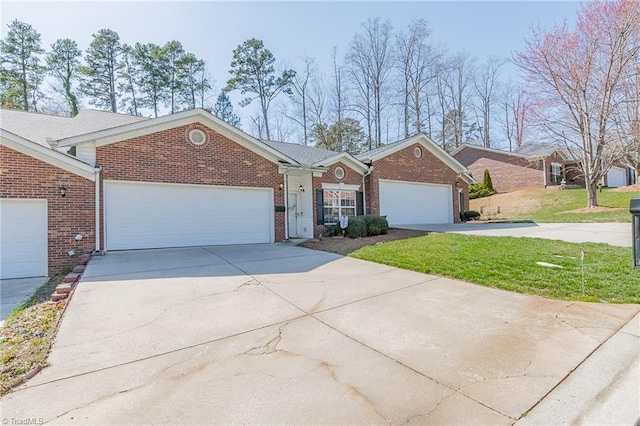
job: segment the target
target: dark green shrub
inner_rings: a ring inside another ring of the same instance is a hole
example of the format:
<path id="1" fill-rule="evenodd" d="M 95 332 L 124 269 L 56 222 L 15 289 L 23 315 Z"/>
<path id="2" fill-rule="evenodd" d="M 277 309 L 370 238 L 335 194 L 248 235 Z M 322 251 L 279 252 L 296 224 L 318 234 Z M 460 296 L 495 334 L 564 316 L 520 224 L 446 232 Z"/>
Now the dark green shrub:
<path id="1" fill-rule="evenodd" d="M 378 235 L 387 234 L 389 226 L 386 217 L 380 216 L 366 215 L 368 216 L 363 216 L 366 224 L 366 230 L 367 236 L 374 236 Z"/>
<path id="2" fill-rule="evenodd" d="M 346 229 L 347 235 L 351 238 L 358 238 L 363 237 L 367 235 L 367 226 L 365 220 L 363 216 L 357 216 L 353 217 L 349 217 L 348 227 Z"/>
<path id="3" fill-rule="evenodd" d="M 491 195 L 495 193 L 494 189 L 489 189 L 485 187 L 484 183 L 476 183 L 469 186 L 469 198 L 472 199 L 486 197 Z"/>
<path id="4" fill-rule="evenodd" d="M 325 229 L 324 236 L 327 237 L 341 236 L 342 235 L 342 231 L 339 225 L 337 224 L 335 225 L 325 225 Z"/>
<path id="5" fill-rule="evenodd" d="M 493 188 L 492 181 L 490 174 L 487 168 L 484 171 L 483 181 L 483 185 L 489 192 L 494 193 L 495 193 L 495 189 Z"/>
<path id="6" fill-rule="evenodd" d="M 476 220 L 481 216 L 480 212 L 474 211 L 465 211 L 463 214 L 463 218 L 465 221 Z"/>

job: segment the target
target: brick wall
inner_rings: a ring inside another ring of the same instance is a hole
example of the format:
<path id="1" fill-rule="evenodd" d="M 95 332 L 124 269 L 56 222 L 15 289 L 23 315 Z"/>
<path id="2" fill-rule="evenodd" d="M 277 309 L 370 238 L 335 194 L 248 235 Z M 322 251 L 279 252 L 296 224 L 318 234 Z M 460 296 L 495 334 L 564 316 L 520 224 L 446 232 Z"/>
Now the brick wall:
<path id="1" fill-rule="evenodd" d="M 360 185 L 360 191 L 362 191 L 362 175 L 357 172 L 342 162 L 338 162 L 328 167 L 328 171 L 324 173 L 322 177 L 312 177 L 313 195 L 313 212 L 314 234 L 315 237 L 319 237 L 319 234 L 325 234 L 325 227 L 322 225 L 317 225 L 316 193 L 316 190 L 322 188 L 322 183 L 338 184 L 343 183 L 347 185 Z M 345 173 L 344 178 L 340 180 L 335 177 L 335 169 L 338 167 L 342 167 Z"/>
<path id="2" fill-rule="evenodd" d="M 232 186 L 240 186 L 274 188 L 274 205 L 284 205 L 283 191 L 278 190 L 278 184 L 283 183 L 283 176 L 279 174 L 277 165 L 241 145 L 202 125 L 194 124 L 179 127 L 103 146 L 97 148 L 96 157 L 97 165 L 103 167 L 102 180 L 118 180 Z M 284 212 L 274 212 L 275 241 L 284 240 Z M 199 147 L 188 140 L 188 132 L 196 128 L 201 130 L 207 135 L 207 142 Z"/>
<path id="3" fill-rule="evenodd" d="M 543 186 L 542 164 L 541 161 L 530 161 L 524 158 L 504 154 L 465 148 L 454 156 L 458 161 L 467 167 L 476 181 L 481 182 L 483 178 L 485 169 L 489 170 L 494 188 L 497 192 L 506 192 L 521 188 L 538 186 L 539 187 Z M 546 172 L 550 174 L 550 163 L 548 163 Z"/>
<path id="4" fill-rule="evenodd" d="M 0 146 L 0 198 L 48 199 L 48 267 L 49 275 L 53 275 L 77 264 L 77 255 L 90 252 L 95 248 L 95 217 L 94 182 L 3 146 Z M 66 187 L 67 191 L 65 198 L 60 195 L 60 186 Z M 74 250 L 77 254 L 74 258 L 68 255 L 68 250 Z M 76 234 L 82 234 L 84 238 L 80 241 L 75 240 Z"/>
<path id="5" fill-rule="evenodd" d="M 380 215 L 379 190 L 379 179 L 385 179 L 403 181 L 452 185 L 453 212 L 454 221 L 459 223 L 459 200 L 458 189 L 462 189 L 465 206 L 468 210 L 468 185 L 462 179 L 458 179 L 458 173 L 452 169 L 420 144 L 415 144 L 373 162 L 373 171 L 367 178 L 366 185 L 367 211 L 371 214 Z M 413 154 L 416 147 L 421 149 L 422 155 L 419 159 Z M 456 180 L 459 184 L 456 189 Z"/>

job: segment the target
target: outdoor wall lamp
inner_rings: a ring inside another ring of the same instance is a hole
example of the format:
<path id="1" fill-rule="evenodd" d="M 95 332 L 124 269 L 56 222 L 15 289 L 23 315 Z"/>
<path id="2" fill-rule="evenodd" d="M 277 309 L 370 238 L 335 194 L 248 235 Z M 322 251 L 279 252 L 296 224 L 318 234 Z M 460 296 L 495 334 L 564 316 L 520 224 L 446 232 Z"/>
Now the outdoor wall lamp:
<path id="1" fill-rule="evenodd" d="M 301 192 L 305 192 L 305 189 L 303 185 L 301 184 L 299 187 L 299 191 Z"/>
<path id="2" fill-rule="evenodd" d="M 63 197 L 67 196 L 66 195 L 67 190 L 65 186 L 62 186 L 59 188 L 61 196 Z"/>
<path id="3" fill-rule="evenodd" d="M 278 190 L 281 191 L 282 191 L 284 187 L 284 183 L 279 183 L 278 186 Z"/>

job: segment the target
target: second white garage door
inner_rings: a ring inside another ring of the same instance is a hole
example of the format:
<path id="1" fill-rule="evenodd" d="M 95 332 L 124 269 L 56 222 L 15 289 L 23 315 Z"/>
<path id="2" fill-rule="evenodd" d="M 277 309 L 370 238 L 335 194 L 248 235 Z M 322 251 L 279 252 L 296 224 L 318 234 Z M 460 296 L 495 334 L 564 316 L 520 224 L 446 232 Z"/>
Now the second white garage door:
<path id="1" fill-rule="evenodd" d="M 274 241 L 273 221 L 273 191 L 269 188 L 250 188 L 113 181 L 105 181 L 105 245 L 107 250 L 113 250 L 234 244 L 267 243 Z"/>
<path id="2" fill-rule="evenodd" d="M 451 185 L 443 185 L 383 180 L 379 180 L 380 204 L 380 214 L 387 216 L 390 226 L 420 224 L 453 223 L 452 189 Z"/>
<path id="3" fill-rule="evenodd" d="M 613 166 L 608 172 L 607 175 L 607 179 L 608 187 L 612 188 L 626 186 L 626 170 L 622 168 L 617 167 Z"/>

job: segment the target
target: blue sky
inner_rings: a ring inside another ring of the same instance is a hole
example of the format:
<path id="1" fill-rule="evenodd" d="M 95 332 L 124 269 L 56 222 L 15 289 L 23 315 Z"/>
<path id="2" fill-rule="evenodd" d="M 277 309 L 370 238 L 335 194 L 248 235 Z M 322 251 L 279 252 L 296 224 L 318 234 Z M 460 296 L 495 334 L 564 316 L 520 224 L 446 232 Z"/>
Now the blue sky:
<path id="1" fill-rule="evenodd" d="M 269 2 L 219 2 L 215 1 L 183 2 L 144 1 L 136 2 L 69 2 L 49 1 L 39 2 L 2 0 L 1 5 L 2 35 L 6 33 L 7 23 L 16 18 L 31 24 L 42 34 L 43 45 L 47 48 L 58 38 L 72 38 L 85 50 L 91 40 L 91 35 L 101 28 L 108 28 L 118 32 L 122 41 L 127 43 L 150 42 L 161 44 L 173 39 L 181 41 L 185 49 L 206 60 L 217 90 L 222 88 L 229 76 L 228 71 L 233 49 L 250 37 L 262 39 L 278 60 L 286 63 L 295 69 L 300 63 L 299 58 L 305 54 L 316 59 L 322 71 L 330 73 L 332 48 L 338 46 L 339 58 L 344 54 L 353 35 L 360 30 L 360 24 L 368 18 L 390 19 L 395 29 L 405 28 L 414 17 L 424 18 L 432 31 L 432 41 L 452 53 L 463 50 L 481 59 L 490 54 L 507 58 L 515 51 L 524 48 L 523 39 L 529 35 L 531 24 L 547 27 L 567 21 L 572 23 L 580 3 L 575 1 L 488 1 L 340 2 Z M 508 66 L 503 70 L 506 75 L 518 77 L 513 67 Z"/>

